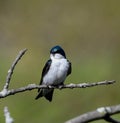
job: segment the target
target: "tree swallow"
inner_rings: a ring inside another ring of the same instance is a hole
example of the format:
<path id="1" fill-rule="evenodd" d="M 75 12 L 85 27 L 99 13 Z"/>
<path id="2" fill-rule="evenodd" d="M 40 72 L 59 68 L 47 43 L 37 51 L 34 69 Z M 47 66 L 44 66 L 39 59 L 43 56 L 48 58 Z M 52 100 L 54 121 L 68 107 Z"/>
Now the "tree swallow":
<path id="1" fill-rule="evenodd" d="M 56 86 L 63 85 L 66 78 L 70 73 L 71 75 L 71 63 L 66 59 L 66 55 L 63 49 L 59 46 L 54 46 L 50 51 L 50 58 L 46 63 L 43 69 L 41 78 L 40 83 L 40 85 L 51 85 Z M 52 101 L 52 97 L 53 95 L 54 89 L 38 89 L 38 94 L 35 99 L 37 99 L 41 97 L 44 97 L 51 102 Z"/>

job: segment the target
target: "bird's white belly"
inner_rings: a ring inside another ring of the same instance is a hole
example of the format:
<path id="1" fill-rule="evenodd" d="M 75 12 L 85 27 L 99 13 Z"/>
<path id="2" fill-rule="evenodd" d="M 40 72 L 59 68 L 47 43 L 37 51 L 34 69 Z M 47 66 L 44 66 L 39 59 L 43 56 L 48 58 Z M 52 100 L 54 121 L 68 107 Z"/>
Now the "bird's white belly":
<path id="1" fill-rule="evenodd" d="M 65 59 L 56 59 L 58 60 L 53 60 L 51 64 L 51 66 L 48 72 L 43 79 L 43 84 L 50 85 L 58 85 L 64 82 L 65 79 L 67 75 L 68 67 L 69 69 L 69 64 L 67 60 Z"/>

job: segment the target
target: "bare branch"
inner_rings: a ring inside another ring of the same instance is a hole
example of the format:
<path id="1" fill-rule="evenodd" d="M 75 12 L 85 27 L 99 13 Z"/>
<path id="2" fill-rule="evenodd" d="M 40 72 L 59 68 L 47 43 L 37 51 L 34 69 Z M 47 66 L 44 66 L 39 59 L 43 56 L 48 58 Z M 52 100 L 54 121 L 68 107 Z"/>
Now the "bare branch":
<path id="1" fill-rule="evenodd" d="M 23 49 L 25 50 L 21 50 L 16 58 L 8 71 L 8 74 L 6 78 L 6 82 L 4 88 L 4 89 L 8 89 L 9 87 L 10 82 L 14 69 L 18 62 L 25 53 L 27 50 L 28 49 Z"/>
<path id="2" fill-rule="evenodd" d="M 109 80 L 111 81 L 106 80 L 104 81 L 98 82 L 94 82 L 90 83 L 92 82 L 88 83 L 89 82 L 85 83 L 75 84 L 72 83 L 68 85 L 63 85 L 58 87 L 59 89 L 66 88 L 84 88 L 96 86 L 103 85 L 107 85 L 112 84 L 116 82 L 115 80 Z"/>
<path id="3" fill-rule="evenodd" d="M 12 117 L 11 117 L 7 107 L 4 107 L 4 113 L 5 119 L 5 123 L 13 123 L 14 121 Z"/>
<path id="4" fill-rule="evenodd" d="M 120 123 L 119 121 L 112 119 L 114 118 L 109 117 L 114 114 L 120 113 L 120 105 L 115 105 L 117 106 L 103 107 L 99 108 L 94 111 L 89 112 L 74 118 L 70 120 L 65 122 L 66 123 L 86 123 L 92 121 L 103 119 L 110 122 L 115 123 Z"/>
<path id="5" fill-rule="evenodd" d="M 87 83 L 75 84 L 72 83 L 67 85 L 54 86 L 46 85 L 42 85 L 30 84 L 27 86 L 16 89 L 12 89 L 5 92 L 7 93 L 3 94 L 4 93 L 0 92 L 0 98 L 3 98 L 10 95 L 14 95 L 14 94 L 22 92 L 31 90 L 41 88 L 47 88 L 52 89 L 50 88 L 59 89 L 71 88 L 69 89 L 78 88 L 83 88 L 96 86 L 101 85 L 107 85 L 115 83 L 115 80 L 108 81 L 106 80 L 104 81 L 91 83 Z"/>
<path id="6" fill-rule="evenodd" d="M 70 89 L 75 88 L 83 88 L 96 86 L 103 85 L 107 85 L 115 83 L 115 80 L 107 81 L 107 80 L 99 82 L 87 83 L 73 84 L 73 83 L 66 85 L 54 86 L 42 85 L 30 84 L 27 86 L 16 89 L 14 89 L 8 90 L 12 75 L 16 65 L 17 65 L 18 61 L 20 60 L 27 50 L 28 49 L 25 49 L 21 50 L 12 64 L 9 70 L 8 69 L 8 74 L 6 78 L 6 82 L 4 86 L 2 91 L 0 93 L 0 98 L 3 98 L 10 95 L 14 95 L 14 94 L 30 90 L 41 88 L 52 88 L 57 89 L 72 88 Z"/>

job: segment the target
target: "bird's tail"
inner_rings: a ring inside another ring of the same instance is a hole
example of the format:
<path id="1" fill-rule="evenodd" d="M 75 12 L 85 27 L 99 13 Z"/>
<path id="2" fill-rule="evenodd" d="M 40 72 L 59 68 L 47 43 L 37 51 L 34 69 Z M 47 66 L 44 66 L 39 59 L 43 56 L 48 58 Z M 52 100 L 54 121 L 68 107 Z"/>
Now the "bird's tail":
<path id="1" fill-rule="evenodd" d="M 52 97 L 53 95 L 54 89 L 41 89 L 39 93 L 36 97 L 35 99 L 37 100 L 39 98 L 44 96 L 45 98 L 51 102 L 52 101 Z"/>

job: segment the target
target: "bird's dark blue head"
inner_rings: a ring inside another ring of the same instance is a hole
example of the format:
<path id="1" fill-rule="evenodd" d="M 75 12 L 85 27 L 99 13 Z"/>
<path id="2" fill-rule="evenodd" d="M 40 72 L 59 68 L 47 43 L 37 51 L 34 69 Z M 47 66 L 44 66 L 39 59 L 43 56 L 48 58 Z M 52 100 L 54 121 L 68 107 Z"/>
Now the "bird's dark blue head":
<path id="1" fill-rule="evenodd" d="M 60 54 L 66 58 L 66 55 L 64 51 L 61 47 L 57 45 L 58 46 L 54 46 L 50 51 L 51 54 L 56 54 L 56 53 Z"/>

